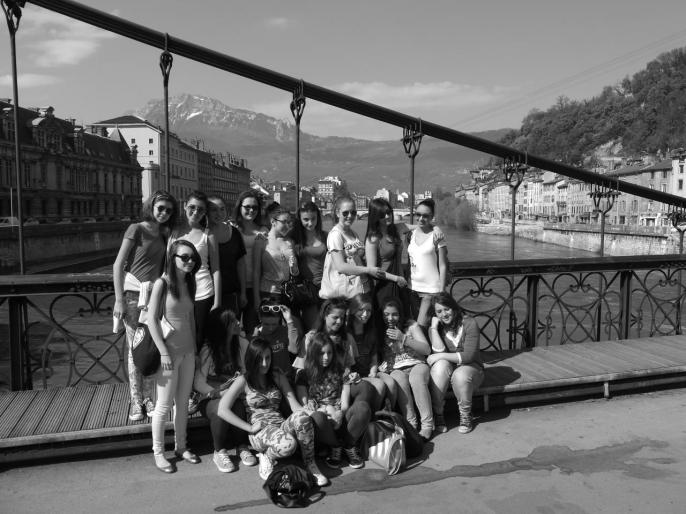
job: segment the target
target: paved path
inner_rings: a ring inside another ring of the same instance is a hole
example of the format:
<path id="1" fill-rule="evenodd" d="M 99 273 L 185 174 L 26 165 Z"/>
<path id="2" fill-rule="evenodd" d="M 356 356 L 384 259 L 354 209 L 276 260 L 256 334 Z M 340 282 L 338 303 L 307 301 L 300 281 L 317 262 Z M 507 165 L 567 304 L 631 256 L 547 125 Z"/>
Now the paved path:
<path id="1" fill-rule="evenodd" d="M 523 409 L 494 411 L 469 435 L 459 435 L 455 429 L 434 439 L 426 459 L 398 476 L 389 477 L 371 466 L 357 472 L 345 467 L 339 477 L 334 475 L 323 499 L 309 508 L 309 512 L 344 513 L 468 513 L 529 514 L 640 513 L 661 514 L 686 512 L 686 389 Z M 226 475 L 218 473 L 206 448 L 201 465 L 180 464 L 178 473 L 168 476 L 155 471 L 150 453 L 138 453 L 91 460 L 51 463 L 3 470 L 0 474 L 0 512 L 10 514 L 29 513 L 230 512 L 283 512 L 268 504 L 254 467 Z"/>

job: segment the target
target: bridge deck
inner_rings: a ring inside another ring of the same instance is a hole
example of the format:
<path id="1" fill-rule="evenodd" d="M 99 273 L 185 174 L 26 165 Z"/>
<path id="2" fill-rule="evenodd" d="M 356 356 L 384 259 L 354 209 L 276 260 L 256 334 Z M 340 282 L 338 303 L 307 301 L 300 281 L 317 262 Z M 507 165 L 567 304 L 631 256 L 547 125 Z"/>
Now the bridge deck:
<path id="1" fill-rule="evenodd" d="M 484 397 L 484 408 L 488 410 L 490 397 L 501 394 L 507 404 L 518 400 L 516 396 L 524 392 L 529 394 L 526 399 L 556 399 L 562 397 L 589 393 L 588 386 L 596 387 L 597 392 L 609 395 L 610 386 L 620 388 L 637 388 L 652 384 L 669 383 L 686 383 L 686 336 L 666 336 L 631 340 L 573 344 L 520 351 L 485 352 L 486 374 L 485 382 L 477 394 Z M 151 429 L 148 420 L 133 422 L 128 420 L 128 385 L 124 383 L 82 387 L 0 393 L 0 452 L 14 451 L 37 446 L 81 441 L 82 446 L 89 444 L 88 440 L 102 439 L 148 433 Z M 190 426 L 202 426 L 206 421 L 195 414 L 190 421 Z"/>

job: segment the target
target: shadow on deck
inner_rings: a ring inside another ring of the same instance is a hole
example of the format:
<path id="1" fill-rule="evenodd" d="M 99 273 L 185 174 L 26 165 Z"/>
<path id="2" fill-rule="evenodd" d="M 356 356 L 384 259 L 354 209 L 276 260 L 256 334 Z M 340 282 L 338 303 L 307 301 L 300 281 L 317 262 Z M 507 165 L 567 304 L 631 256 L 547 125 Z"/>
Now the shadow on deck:
<path id="1" fill-rule="evenodd" d="M 486 378 L 476 396 L 483 398 L 483 406 L 486 411 L 494 404 L 502 405 L 540 401 L 557 401 L 572 397 L 602 395 L 609 398 L 611 391 L 632 390 L 656 386 L 686 384 L 686 336 L 664 336 L 629 340 L 571 344 L 516 351 L 484 352 Z M 129 396 L 127 383 L 0 393 L 0 454 L 6 463 L 48 456 L 82 455 L 98 451 L 150 444 L 150 424 L 148 420 L 132 422 L 128 419 Z M 189 421 L 189 428 L 199 428 L 208 423 L 196 413 Z M 169 418 L 166 428 L 171 429 L 172 425 Z"/>

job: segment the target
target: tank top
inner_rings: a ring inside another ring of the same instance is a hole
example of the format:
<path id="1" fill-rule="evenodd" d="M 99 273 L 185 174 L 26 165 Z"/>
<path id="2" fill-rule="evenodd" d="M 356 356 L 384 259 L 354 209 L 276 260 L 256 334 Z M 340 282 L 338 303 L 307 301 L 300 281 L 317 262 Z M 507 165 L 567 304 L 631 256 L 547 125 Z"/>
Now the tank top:
<path id="1" fill-rule="evenodd" d="M 288 256 L 283 251 L 270 248 L 268 244 L 265 247 L 261 257 L 262 272 L 259 287 L 261 292 L 272 293 L 280 293 L 282 283 L 288 280 L 290 276 L 290 269 Z"/>
<path id="2" fill-rule="evenodd" d="M 254 389 L 246 384 L 245 391 L 245 404 L 248 417 L 248 422 L 252 424 L 260 422 L 266 425 L 280 425 L 284 420 L 279 410 L 282 397 L 281 391 L 276 386 L 264 392 Z"/>

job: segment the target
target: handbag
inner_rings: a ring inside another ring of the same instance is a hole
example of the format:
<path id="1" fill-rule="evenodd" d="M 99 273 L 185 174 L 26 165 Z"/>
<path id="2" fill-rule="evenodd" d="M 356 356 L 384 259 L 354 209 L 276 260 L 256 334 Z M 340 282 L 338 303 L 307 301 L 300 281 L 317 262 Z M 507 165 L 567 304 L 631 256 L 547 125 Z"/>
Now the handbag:
<path id="1" fill-rule="evenodd" d="M 316 287 L 312 282 L 297 275 L 291 275 L 289 279 L 282 283 L 281 290 L 282 295 L 286 297 L 293 305 L 302 306 L 317 304 L 318 299 L 318 291 Z"/>
<path id="2" fill-rule="evenodd" d="M 158 349 L 150 333 L 147 323 L 141 323 L 139 322 L 135 329 L 132 344 L 132 355 L 134 364 L 143 376 L 149 376 L 155 374 L 158 370 L 160 366 L 161 357 Z M 163 279 L 163 287 L 161 296 L 162 300 L 159 308 L 162 312 L 158 319 L 160 319 L 160 324 L 163 336 L 166 339 L 170 333 L 174 331 L 174 327 L 168 321 L 164 316 L 164 306 L 166 298 L 167 288 L 167 281 Z"/>
<path id="3" fill-rule="evenodd" d="M 404 435 L 402 429 L 394 424 L 392 421 L 382 419 L 370 422 L 367 427 L 362 446 L 367 458 L 381 467 L 390 475 L 394 475 L 404 468 L 406 461 L 406 448 Z"/>
<path id="4" fill-rule="evenodd" d="M 314 477 L 310 472 L 299 466 L 294 464 L 279 465 L 275 470 L 273 470 L 265 482 L 263 487 L 269 499 L 276 505 L 280 507 L 289 508 L 307 507 L 311 502 L 310 496 L 316 483 Z"/>
<path id="5" fill-rule="evenodd" d="M 424 447 L 424 441 L 416 428 L 409 423 L 406 418 L 399 413 L 387 410 L 383 410 L 375 412 L 375 420 L 383 419 L 394 423 L 397 427 L 401 428 L 405 439 L 406 457 L 409 458 L 414 458 L 418 457 L 423 453 Z"/>

